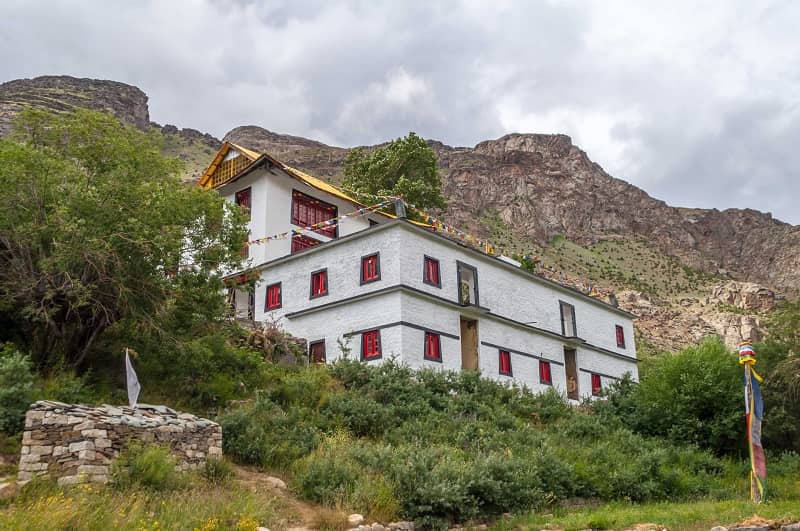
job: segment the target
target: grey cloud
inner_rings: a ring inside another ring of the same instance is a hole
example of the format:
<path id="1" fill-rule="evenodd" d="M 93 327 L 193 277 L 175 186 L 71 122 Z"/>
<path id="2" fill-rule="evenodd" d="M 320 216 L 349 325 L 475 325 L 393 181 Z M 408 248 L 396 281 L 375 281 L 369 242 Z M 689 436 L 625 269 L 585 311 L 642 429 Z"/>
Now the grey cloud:
<path id="1" fill-rule="evenodd" d="M 417 2 L 207 0 L 203 2 L 50 2 L 47 6 L 23 0 L 7 0 L 0 5 L 0 80 L 54 73 L 113 79 L 137 85 L 149 94 L 153 120 L 204 130 L 220 136 L 237 125 L 250 124 L 346 146 L 384 141 L 412 131 L 454 145 L 469 145 L 510 132 L 565 132 L 610 172 L 673 204 L 723 208 L 752 207 L 773 212 L 780 219 L 800 224 L 800 212 L 791 201 L 800 196 L 797 181 L 798 103 L 800 44 L 793 24 L 800 14 L 798 3 L 777 1 L 710 4 L 698 10 L 693 2 L 648 5 L 615 1 Z"/>

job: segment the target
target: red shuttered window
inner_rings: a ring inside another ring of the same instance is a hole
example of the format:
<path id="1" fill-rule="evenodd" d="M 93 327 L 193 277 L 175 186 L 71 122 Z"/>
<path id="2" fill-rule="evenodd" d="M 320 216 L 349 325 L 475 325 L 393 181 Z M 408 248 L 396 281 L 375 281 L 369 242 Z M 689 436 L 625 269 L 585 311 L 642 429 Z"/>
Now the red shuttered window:
<path id="1" fill-rule="evenodd" d="M 320 297 L 328 294 L 328 286 L 327 269 L 318 271 L 311 273 L 311 283 L 310 298 Z"/>
<path id="2" fill-rule="evenodd" d="M 326 361 L 326 347 L 325 342 L 326 341 L 322 340 L 311 343 L 309 346 L 310 359 L 312 363 L 320 363 L 324 364 Z"/>
<path id="3" fill-rule="evenodd" d="M 441 343 L 439 334 L 429 332 L 425 332 L 424 358 L 428 360 L 440 362 L 441 360 Z"/>
<path id="4" fill-rule="evenodd" d="M 335 239 L 337 233 L 337 225 L 335 222 L 337 215 L 337 207 L 328 203 L 321 201 L 297 191 L 293 191 L 292 204 L 292 214 L 291 223 L 303 227 L 308 227 L 328 221 L 334 220 L 333 224 L 314 228 L 313 231 Z"/>
<path id="5" fill-rule="evenodd" d="M 539 367 L 540 383 L 550 385 L 552 385 L 551 365 L 549 361 L 539 360 Z"/>
<path id="6" fill-rule="evenodd" d="M 380 267 L 379 254 L 376 253 L 362 258 L 361 271 L 361 284 L 365 283 L 380 280 Z"/>
<path id="7" fill-rule="evenodd" d="M 381 347 L 380 332 L 378 329 L 362 333 L 362 360 L 381 358 Z"/>
<path id="8" fill-rule="evenodd" d="M 506 375 L 511 376 L 512 374 L 511 360 L 509 351 L 503 350 L 499 350 L 499 373 L 502 375 Z"/>
<path id="9" fill-rule="evenodd" d="M 282 305 L 282 303 L 281 282 L 273 284 L 267 286 L 266 297 L 266 304 L 265 306 L 266 310 L 270 310 L 280 308 Z"/>
<path id="10" fill-rule="evenodd" d="M 622 326 L 620 325 L 616 325 L 616 340 L 617 346 L 621 348 L 625 348 L 625 343 L 624 330 Z"/>
<path id="11" fill-rule="evenodd" d="M 246 215 L 248 220 L 250 219 L 251 205 L 251 188 L 248 187 L 235 193 L 235 204 L 239 206 L 243 210 Z"/>
<path id="12" fill-rule="evenodd" d="M 293 235 L 291 242 L 291 253 L 295 253 L 303 250 L 307 248 L 315 246 L 320 244 L 321 242 L 318 240 L 301 235 Z"/>
<path id="13" fill-rule="evenodd" d="M 431 257 L 425 256 L 424 261 L 423 279 L 424 283 L 433 285 L 437 287 L 441 287 L 440 273 L 439 268 L 439 261 Z"/>
<path id="14" fill-rule="evenodd" d="M 601 394 L 602 388 L 601 376 L 597 374 L 591 374 L 591 380 L 592 396 L 597 396 Z"/>

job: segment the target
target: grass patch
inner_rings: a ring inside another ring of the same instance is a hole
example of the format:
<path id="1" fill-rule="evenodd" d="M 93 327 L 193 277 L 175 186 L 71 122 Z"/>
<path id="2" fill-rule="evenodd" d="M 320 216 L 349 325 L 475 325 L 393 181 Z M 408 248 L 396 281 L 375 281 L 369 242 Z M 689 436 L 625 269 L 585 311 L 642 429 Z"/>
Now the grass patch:
<path id="1" fill-rule="evenodd" d="M 51 483 L 31 483 L 15 498 L 3 502 L 5 506 L 0 505 L 0 529 L 29 530 L 52 529 L 73 529 L 105 531 L 110 529 L 185 530 L 215 530 L 230 529 L 253 531 L 259 526 L 280 529 L 296 525 L 298 521 L 292 509 L 285 500 L 277 497 L 268 488 L 255 486 L 245 487 L 232 482 L 225 485 L 214 485 L 197 481 L 182 490 L 164 493 L 148 490 L 119 490 L 111 487 L 88 485 L 66 488 L 60 488 Z"/>
<path id="2" fill-rule="evenodd" d="M 671 529 L 692 530 L 707 530 L 715 525 L 728 525 L 755 517 L 770 519 L 790 519 L 796 522 L 800 517 L 800 505 L 795 501 L 780 501 L 770 502 L 757 506 L 745 500 L 728 500 L 724 501 L 701 501 L 681 503 L 659 503 L 635 504 L 616 502 L 600 506 L 577 508 L 561 508 L 542 513 L 534 513 L 498 522 L 492 527 L 499 530 L 524 529 L 541 529 L 548 525 L 566 530 L 597 529 L 620 529 L 642 523 L 650 523 Z"/>

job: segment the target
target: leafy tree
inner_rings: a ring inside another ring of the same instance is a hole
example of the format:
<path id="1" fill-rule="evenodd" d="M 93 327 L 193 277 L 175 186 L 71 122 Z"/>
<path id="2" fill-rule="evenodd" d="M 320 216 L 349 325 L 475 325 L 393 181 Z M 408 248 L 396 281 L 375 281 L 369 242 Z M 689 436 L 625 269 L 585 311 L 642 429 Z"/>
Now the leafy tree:
<path id="1" fill-rule="evenodd" d="M 181 184 L 177 176 L 180 162 L 160 156 L 160 134 L 146 133 L 121 124 L 109 115 L 85 110 L 56 115 L 30 109 L 21 115 L 12 138 L 0 140 L 0 322 L 13 323 L 17 337 L 23 337 L 37 367 L 47 369 L 58 365 L 85 366 L 90 360 L 96 343 L 110 327 L 124 325 L 139 333 L 160 329 L 163 315 L 182 301 L 191 301 L 195 312 L 202 313 L 221 306 L 222 281 L 217 271 L 239 264 L 241 243 L 246 236 L 241 213 L 227 204 L 215 193 Z"/>
<path id="2" fill-rule="evenodd" d="M 607 400 L 596 405 L 599 412 L 619 418 L 628 426 L 641 434 L 664 437 L 680 444 L 692 443 L 720 454 L 734 453 L 743 450 L 742 373 L 736 356 L 728 350 L 719 338 L 710 338 L 697 346 L 687 348 L 674 355 L 665 354 L 643 362 L 640 383 L 636 386 L 626 379 L 609 389 Z"/>
<path id="3" fill-rule="evenodd" d="M 444 209 L 446 205 L 441 189 L 441 181 L 437 171 L 436 155 L 423 139 L 411 131 L 406 137 L 397 139 L 382 147 L 369 152 L 361 148 L 350 150 L 344 164 L 344 176 L 343 183 L 345 187 L 358 193 L 381 195 L 402 195 L 404 200 L 422 209 L 427 208 Z"/>
<path id="4" fill-rule="evenodd" d="M 26 410 L 32 401 L 35 391 L 35 380 L 29 358 L 15 349 L 12 344 L 0 345 L 0 433 L 15 433 L 21 430 Z"/>

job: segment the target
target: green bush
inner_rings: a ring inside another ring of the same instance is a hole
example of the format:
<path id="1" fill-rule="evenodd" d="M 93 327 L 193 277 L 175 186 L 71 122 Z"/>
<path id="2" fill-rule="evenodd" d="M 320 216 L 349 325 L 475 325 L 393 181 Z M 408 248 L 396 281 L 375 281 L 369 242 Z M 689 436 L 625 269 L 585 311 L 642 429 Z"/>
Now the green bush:
<path id="1" fill-rule="evenodd" d="M 329 506 L 367 514 L 377 520 L 391 519 L 389 515 L 412 519 L 421 525 L 431 527 L 496 517 L 504 513 L 543 508 L 574 497 L 630 501 L 686 499 L 717 494 L 730 484 L 720 479 L 725 468 L 720 460 L 704 450 L 633 433 L 616 414 L 627 394 L 614 394 L 595 411 L 591 408 L 571 408 L 557 391 L 536 395 L 529 390 L 505 385 L 473 374 L 427 370 L 415 371 L 390 361 L 376 367 L 353 361 L 340 361 L 330 367 L 272 368 L 266 386 L 255 401 L 229 410 L 221 418 L 226 453 L 238 461 L 291 470 L 295 489 L 301 496 Z M 637 387 L 628 382 L 629 393 Z"/>
<path id="2" fill-rule="evenodd" d="M 234 470 L 232 465 L 228 461 L 223 458 L 212 458 L 210 457 L 206 459 L 205 464 L 202 470 L 202 476 L 209 482 L 215 484 L 225 483 L 234 476 Z"/>
<path id="3" fill-rule="evenodd" d="M 679 444 L 695 444 L 721 455 L 739 453 L 745 448 L 742 433 L 742 374 L 735 355 L 726 348 L 719 338 L 712 338 L 695 347 L 690 347 L 677 354 L 653 358 L 642 364 L 640 384 L 634 385 L 627 379 L 611 387 L 607 393 L 608 399 L 597 404 L 597 411 L 609 419 L 615 417 L 634 430 L 645 435 L 662 437 Z"/>
<path id="4" fill-rule="evenodd" d="M 143 445 L 135 443 L 129 446 L 114 462 L 112 466 L 112 475 L 114 484 L 121 489 L 142 488 L 158 491 L 173 490 L 185 486 L 187 482 L 187 477 L 176 470 L 176 461 L 167 448 L 155 445 Z"/>
<path id="5" fill-rule="evenodd" d="M 0 432 L 11 434 L 19 432 L 23 427 L 25 413 L 33 400 L 35 389 L 35 379 L 29 357 L 19 352 L 11 344 L 5 344 L 0 351 Z"/>

